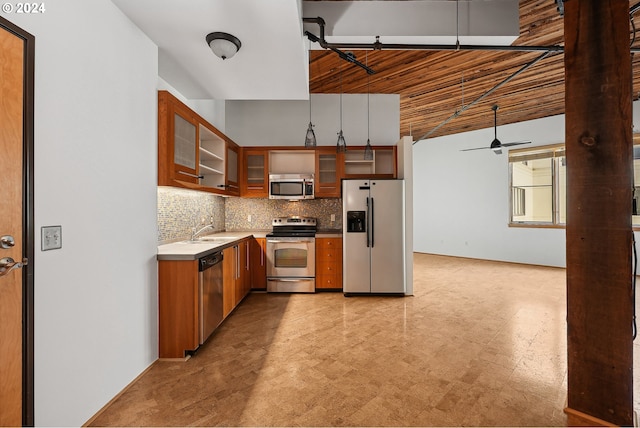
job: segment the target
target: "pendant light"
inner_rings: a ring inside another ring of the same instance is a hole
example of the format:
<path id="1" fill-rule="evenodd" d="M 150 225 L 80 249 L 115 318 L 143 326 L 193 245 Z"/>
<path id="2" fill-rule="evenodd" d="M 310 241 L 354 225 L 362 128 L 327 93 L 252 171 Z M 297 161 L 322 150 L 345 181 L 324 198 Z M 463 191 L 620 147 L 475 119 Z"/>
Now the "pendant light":
<path id="1" fill-rule="evenodd" d="M 347 148 L 342 129 L 342 69 L 340 65 L 340 130 L 338 134 L 336 149 L 337 152 L 346 152 Z"/>
<path id="2" fill-rule="evenodd" d="M 311 94 L 309 94 L 309 114 L 310 120 L 308 128 L 306 132 L 305 143 L 305 147 L 310 148 L 316 147 L 317 143 L 315 134 L 313 130 L 313 126 L 311 119 Z"/>
<path id="3" fill-rule="evenodd" d="M 367 140 L 364 152 L 364 160 L 373 160 L 373 150 L 371 145 L 369 136 L 370 128 L 370 76 L 368 73 L 367 92 Z M 368 67 L 368 60 L 367 53 L 365 53 L 366 57 L 365 58 L 365 62 Z"/>

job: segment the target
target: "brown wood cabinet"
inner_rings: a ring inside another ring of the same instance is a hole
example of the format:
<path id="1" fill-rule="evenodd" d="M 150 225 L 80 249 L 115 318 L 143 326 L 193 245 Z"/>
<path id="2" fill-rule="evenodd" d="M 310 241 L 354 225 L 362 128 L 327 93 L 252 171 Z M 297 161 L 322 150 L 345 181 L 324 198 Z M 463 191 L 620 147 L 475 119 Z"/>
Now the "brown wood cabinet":
<path id="1" fill-rule="evenodd" d="M 198 184 L 198 133 L 199 129 L 197 115 L 186 106 L 175 99 L 172 95 L 165 91 L 159 91 L 158 98 L 158 185 L 175 185 L 174 182 L 180 182 Z"/>
<path id="2" fill-rule="evenodd" d="M 249 239 L 245 239 L 230 247 L 224 250 L 223 255 L 223 313 L 225 317 L 239 304 L 250 291 L 250 276 L 248 260 L 249 260 Z"/>
<path id="3" fill-rule="evenodd" d="M 243 298 L 247 295 L 250 290 L 249 253 L 249 240 L 244 240 L 237 244 L 238 264 L 238 274 L 235 291 L 236 305 L 241 302 Z"/>
<path id="4" fill-rule="evenodd" d="M 216 128 L 167 91 L 158 91 L 158 185 L 181 187 L 229 195 L 239 195 L 239 168 L 240 162 L 238 145 Z"/>
<path id="5" fill-rule="evenodd" d="M 240 196 L 240 149 L 237 144 L 227 141 L 226 148 L 226 158 L 225 189 L 229 195 Z"/>
<path id="6" fill-rule="evenodd" d="M 198 260 L 162 260 L 158 262 L 159 278 L 159 358 L 185 358 L 188 351 L 195 351 L 199 346 L 199 281 Z M 244 299 L 251 290 L 250 249 L 252 238 L 243 240 L 234 245 L 223 250 L 222 268 L 223 272 L 223 319 L 227 317 L 240 302 Z"/>
<path id="7" fill-rule="evenodd" d="M 226 318 L 236 306 L 236 298 L 235 291 L 237 279 L 237 265 L 236 246 L 223 249 L 223 318 Z"/>
<path id="8" fill-rule="evenodd" d="M 250 288 L 256 290 L 266 290 L 266 238 L 256 238 L 249 241 L 250 243 L 250 278 L 251 276 Z"/>
<path id="9" fill-rule="evenodd" d="M 315 197 L 340 197 L 341 193 L 342 163 L 343 165 L 342 153 L 337 153 L 335 147 L 317 147 L 315 153 Z"/>
<path id="10" fill-rule="evenodd" d="M 373 146 L 373 159 L 367 160 L 364 159 L 364 146 L 349 146 L 347 151 L 343 156 L 343 174 L 342 178 L 397 178 L 397 169 L 396 146 Z"/>
<path id="11" fill-rule="evenodd" d="M 342 238 L 316 238 L 316 291 L 342 291 Z"/>
<path id="12" fill-rule="evenodd" d="M 198 261 L 159 261 L 159 289 L 158 293 L 159 305 L 159 358 L 185 358 L 186 352 L 197 349 L 199 344 L 198 319 L 199 315 L 198 300 Z"/>
<path id="13" fill-rule="evenodd" d="M 255 148 L 243 149 L 242 175 L 241 180 L 242 185 L 241 192 L 241 196 L 252 197 L 268 197 L 268 150 Z"/>

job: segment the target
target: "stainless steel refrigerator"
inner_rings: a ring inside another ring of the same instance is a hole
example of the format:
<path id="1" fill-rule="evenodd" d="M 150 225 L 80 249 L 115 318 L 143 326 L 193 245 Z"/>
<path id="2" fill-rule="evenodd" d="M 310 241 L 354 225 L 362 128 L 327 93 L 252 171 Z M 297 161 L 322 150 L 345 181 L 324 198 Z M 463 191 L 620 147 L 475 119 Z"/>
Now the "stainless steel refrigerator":
<path id="1" fill-rule="evenodd" d="M 405 191 L 404 180 L 380 179 L 351 179 L 343 181 L 342 187 L 343 207 L 343 290 L 344 294 L 359 293 L 405 293 L 406 287 L 405 262 Z"/>

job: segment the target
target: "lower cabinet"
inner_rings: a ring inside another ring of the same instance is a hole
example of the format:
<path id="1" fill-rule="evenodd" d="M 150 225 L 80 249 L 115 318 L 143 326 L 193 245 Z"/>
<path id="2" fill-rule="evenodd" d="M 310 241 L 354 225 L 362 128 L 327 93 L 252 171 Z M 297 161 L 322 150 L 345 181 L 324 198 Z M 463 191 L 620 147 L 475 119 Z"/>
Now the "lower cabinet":
<path id="1" fill-rule="evenodd" d="M 159 289 L 158 293 L 159 305 L 159 358 L 184 358 L 187 352 L 197 349 L 199 345 L 199 315 L 198 294 L 199 290 L 198 277 L 198 260 L 179 261 L 165 260 L 159 262 L 158 270 L 159 274 Z"/>
<path id="2" fill-rule="evenodd" d="M 162 260 L 158 262 L 159 284 L 159 357 L 166 359 L 184 359 L 189 351 L 194 351 L 200 346 L 199 329 L 200 310 L 199 305 L 199 283 L 198 260 Z M 252 239 L 246 239 L 230 247 L 223 250 L 223 319 L 227 317 L 251 290 L 250 252 Z"/>
<path id="3" fill-rule="evenodd" d="M 316 291 L 342 291 L 342 238 L 316 238 Z"/>
<path id="4" fill-rule="evenodd" d="M 254 290 L 266 290 L 266 238 L 256 238 L 249 241 L 250 243 L 250 288 Z"/>
<path id="5" fill-rule="evenodd" d="M 250 292 L 249 257 L 249 244 L 250 240 L 244 240 L 228 248 L 223 251 L 223 316 L 226 317 L 242 300 Z"/>
<path id="6" fill-rule="evenodd" d="M 237 278 L 237 253 L 236 246 L 227 248 L 223 252 L 223 317 L 227 317 L 231 311 L 235 308 L 236 304 L 235 290 Z"/>

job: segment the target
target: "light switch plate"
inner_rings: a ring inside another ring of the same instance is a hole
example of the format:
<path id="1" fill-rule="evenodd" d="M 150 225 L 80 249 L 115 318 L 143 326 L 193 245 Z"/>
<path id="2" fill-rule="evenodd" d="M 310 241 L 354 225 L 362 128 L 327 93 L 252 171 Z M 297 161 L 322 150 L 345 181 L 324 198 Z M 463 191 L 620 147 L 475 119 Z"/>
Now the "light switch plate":
<path id="1" fill-rule="evenodd" d="M 43 226 L 41 229 L 41 241 L 42 251 L 44 251 L 56 249 L 60 249 L 62 246 L 61 226 Z"/>

